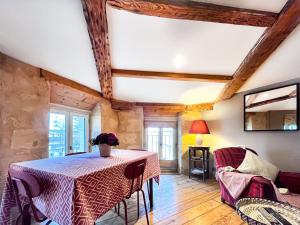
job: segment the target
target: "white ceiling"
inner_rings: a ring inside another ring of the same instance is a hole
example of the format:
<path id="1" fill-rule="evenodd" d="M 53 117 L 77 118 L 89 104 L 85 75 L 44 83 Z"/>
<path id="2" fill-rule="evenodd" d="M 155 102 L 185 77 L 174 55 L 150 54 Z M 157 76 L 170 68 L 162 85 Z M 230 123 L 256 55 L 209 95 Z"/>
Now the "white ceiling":
<path id="1" fill-rule="evenodd" d="M 197 73 L 232 75 L 263 32 L 264 28 L 162 18 L 139 15 L 107 7 L 112 67 L 119 69 Z M 100 91 L 100 87 L 91 45 L 89 38 L 80 0 L 0 0 L 0 51 L 10 56 L 78 82 L 89 87 Z M 213 101 L 221 90 L 224 84 L 214 83 L 122 78 L 118 77 L 113 79 L 114 98 L 133 101 L 182 103 L 189 104 Z M 300 77 L 300 27 L 298 27 L 267 61 L 241 89 L 243 91 L 295 78 Z M 244 8 L 279 12 L 287 0 L 245 0 L 241 1 L 231 0 L 198 0 L 205 2 Z"/>
<path id="2" fill-rule="evenodd" d="M 298 26 L 287 38 L 276 50 L 267 60 L 264 64 L 259 67 L 259 68 L 246 83 L 242 87 L 239 91 L 240 92 L 257 88 L 289 80 L 297 78 L 300 78 L 300 26 Z"/>
<path id="3" fill-rule="evenodd" d="M 271 0 L 239 0 L 241 1 L 233 0 L 194 0 L 200 2 L 205 2 L 219 5 L 223 5 L 241 8 L 259 10 L 273 12 L 280 12 L 283 7 L 287 1 L 288 0 L 275 0 L 277 1 Z"/>
<path id="4" fill-rule="evenodd" d="M 141 15 L 115 9 L 109 6 L 108 5 L 107 9 L 111 59 L 113 68 L 122 69 L 128 69 L 152 71 L 198 73 L 228 75 L 232 75 L 266 28 L 205 22 L 184 20 L 171 19 Z"/>
<path id="5" fill-rule="evenodd" d="M 170 19 L 140 15 L 120 10 L 107 6 L 108 24 L 112 67 L 118 69 L 140 70 L 149 71 L 172 72 L 198 73 L 228 75 L 232 75 L 250 50 L 265 30 L 265 28 L 195 21 Z M 193 104 L 214 101 L 224 85 L 219 83 L 192 82 L 161 80 L 122 78 L 113 78 L 113 92 L 114 98 L 129 101 L 176 103 Z"/>
<path id="6" fill-rule="evenodd" d="M 207 83 L 203 82 L 183 81 L 166 80 L 152 79 L 128 78 L 120 77 L 113 77 L 113 94 L 116 99 L 137 102 L 147 102 L 168 103 L 172 103 L 193 104 L 205 102 L 211 102 L 215 100 L 217 96 L 224 86 L 224 83 Z"/>
<path id="7" fill-rule="evenodd" d="M 0 51 L 10 56 L 30 64 L 50 71 L 78 82 L 91 88 L 100 91 L 100 87 L 91 45 L 89 38 L 80 0 L 0 0 Z"/>

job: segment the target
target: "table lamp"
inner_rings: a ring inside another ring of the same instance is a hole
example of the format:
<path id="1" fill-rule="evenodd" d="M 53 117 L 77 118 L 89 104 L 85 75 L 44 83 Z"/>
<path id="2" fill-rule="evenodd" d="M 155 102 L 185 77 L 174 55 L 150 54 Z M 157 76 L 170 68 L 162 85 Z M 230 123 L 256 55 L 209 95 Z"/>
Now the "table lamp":
<path id="1" fill-rule="evenodd" d="M 197 134 L 196 137 L 196 144 L 200 146 L 203 142 L 203 139 L 202 134 L 210 134 L 210 133 L 205 120 L 194 120 L 192 124 L 189 133 L 192 134 Z"/>

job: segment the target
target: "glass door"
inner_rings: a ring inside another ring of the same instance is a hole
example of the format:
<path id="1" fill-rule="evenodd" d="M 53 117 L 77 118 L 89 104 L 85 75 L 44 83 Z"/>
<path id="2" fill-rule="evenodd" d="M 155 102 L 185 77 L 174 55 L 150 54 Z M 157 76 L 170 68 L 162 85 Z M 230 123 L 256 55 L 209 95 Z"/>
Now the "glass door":
<path id="1" fill-rule="evenodd" d="M 87 151 L 88 149 L 88 142 L 89 134 L 88 136 L 89 124 L 89 117 L 88 113 L 84 113 L 72 111 L 68 108 L 65 109 L 61 107 L 57 108 L 51 108 L 49 116 L 49 158 L 62 157 L 69 153 Z"/>
<path id="2" fill-rule="evenodd" d="M 88 127 L 87 129 L 88 121 L 88 116 L 84 115 L 74 114 L 76 113 L 71 113 L 70 116 L 70 140 L 69 151 L 72 152 L 79 152 L 84 151 L 88 148 L 87 144 L 88 140 Z"/>
<path id="3" fill-rule="evenodd" d="M 157 152 L 159 156 L 160 164 L 162 170 L 167 170 L 176 171 L 177 169 L 177 164 L 176 143 L 176 129 L 172 127 L 151 127 L 151 126 L 146 128 L 146 147 L 148 151 Z"/>
<path id="4" fill-rule="evenodd" d="M 51 158 L 64 156 L 67 151 L 67 135 L 67 116 L 65 113 L 61 112 L 51 112 L 49 118 L 49 157 Z"/>

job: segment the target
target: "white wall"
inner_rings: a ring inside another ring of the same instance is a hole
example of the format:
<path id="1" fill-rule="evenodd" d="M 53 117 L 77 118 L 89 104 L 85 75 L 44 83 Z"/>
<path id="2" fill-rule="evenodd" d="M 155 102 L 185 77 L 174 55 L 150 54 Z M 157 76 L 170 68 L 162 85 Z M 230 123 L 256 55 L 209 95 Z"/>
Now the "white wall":
<path id="1" fill-rule="evenodd" d="M 235 95 L 232 99 L 216 104 L 214 110 L 202 113 L 203 119 L 207 120 L 212 137 L 211 138 L 211 142 L 213 149 L 216 149 L 224 147 L 240 145 L 245 145 L 257 151 L 260 156 L 276 165 L 281 169 L 287 171 L 296 171 L 300 172 L 300 131 L 294 132 L 280 132 L 276 131 L 270 132 L 266 131 L 260 132 L 244 132 L 244 119 L 243 102 L 244 94 L 259 90 L 290 84 L 297 82 L 299 83 L 300 79 L 289 80 L 291 81 L 253 90 L 249 92 L 245 92 Z"/>

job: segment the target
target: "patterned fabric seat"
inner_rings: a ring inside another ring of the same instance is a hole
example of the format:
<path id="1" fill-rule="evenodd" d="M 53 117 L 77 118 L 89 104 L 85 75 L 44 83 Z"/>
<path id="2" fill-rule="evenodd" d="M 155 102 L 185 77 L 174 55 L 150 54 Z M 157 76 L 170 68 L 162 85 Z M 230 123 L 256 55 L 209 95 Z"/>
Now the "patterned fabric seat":
<path id="1" fill-rule="evenodd" d="M 239 199 L 234 199 L 226 188 L 223 183 L 219 181 L 221 192 L 221 198 L 222 202 L 225 202 L 234 207 L 236 202 L 241 198 L 250 197 L 262 198 L 276 201 L 277 200 L 275 192 L 273 187 L 270 181 L 262 177 L 253 177 L 248 187 L 244 190 Z M 237 169 L 242 162 L 245 156 L 247 150 L 239 147 L 230 147 L 228 148 L 223 148 L 215 151 L 214 155 L 216 167 L 217 171 L 220 167 L 230 166 Z M 288 188 L 291 192 L 295 193 L 300 194 L 300 173 L 282 172 L 280 171 L 277 178 L 275 183 L 277 187 L 281 187 Z M 257 154 L 254 150 L 248 149 L 256 154 Z"/>

